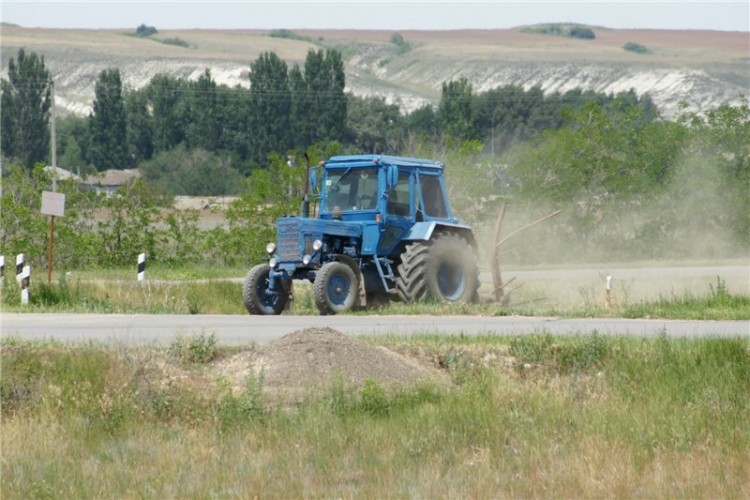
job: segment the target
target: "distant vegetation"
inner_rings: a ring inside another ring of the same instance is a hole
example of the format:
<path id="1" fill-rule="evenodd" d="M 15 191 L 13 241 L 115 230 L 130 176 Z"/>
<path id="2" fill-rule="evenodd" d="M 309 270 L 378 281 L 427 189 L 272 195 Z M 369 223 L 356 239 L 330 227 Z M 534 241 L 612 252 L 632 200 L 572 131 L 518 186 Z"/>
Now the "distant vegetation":
<path id="1" fill-rule="evenodd" d="M 288 39 L 308 42 L 313 43 L 313 39 L 309 37 L 303 36 L 298 34 L 291 30 L 285 29 L 274 29 L 269 32 L 269 37 Z"/>
<path id="2" fill-rule="evenodd" d="M 161 40 L 161 43 L 169 45 L 173 45 L 182 47 L 187 48 L 190 46 L 188 42 L 179 38 L 168 38 Z"/>
<path id="3" fill-rule="evenodd" d="M 595 39 L 595 34 L 593 30 L 585 26 L 576 24 L 556 23 L 550 23 L 531 26 L 523 29 L 522 32 L 526 33 L 550 35 L 574 38 L 583 39 Z"/>
<path id="4" fill-rule="evenodd" d="M 451 166 L 447 171 L 453 209 L 466 223 L 479 224 L 496 214 L 501 204 L 510 201 L 515 221 L 536 217 L 550 205 L 564 212 L 549 229 L 527 237 L 528 248 L 507 255 L 520 263 L 597 261 L 629 258 L 634 255 L 647 259 L 745 255 L 750 241 L 750 157 L 747 152 L 750 118 L 747 100 L 697 114 L 685 112 L 672 121 L 662 118 L 648 95 L 639 96 L 633 91 L 613 95 L 577 90 L 554 94 L 510 85 L 477 92 L 466 78 L 443 83 L 438 107 L 427 105 L 407 113 L 381 97 L 360 97 L 345 92 L 346 78 L 341 54 L 335 50 L 310 50 L 303 65 L 289 66 L 274 53 L 265 53 L 250 64 L 250 89 L 218 84 L 208 70 L 195 81 L 157 74 L 146 87 L 136 90 L 124 88 L 118 68 L 102 72 L 97 80 L 92 115 L 59 117 L 57 131 L 58 165 L 76 171 L 140 168 L 144 183 L 122 187 L 123 198 L 108 199 L 107 203 L 122 202 L 110 224 L 94 228 L 85 222 L 102 201 L 77 192 L 75 184 L 59 186 L 70 195 L 58 229 L 69 233 L 58 242 L 70 266 L 82 264 L 118 265 L 130 262 L 136 247 L 156 260 L 185 263 L 184 258 L 232 265 L 263 254 L 263 244 L 273 238 L 275 217 L 295 212 L 303 190 L 304 169 L 287 167 L 287 157 L 309 155 L 313 164 L 335 154 L 376 153 L 437 158 Z M 42 57 L 22 51 L 9 59 L 8 79 L 2 81 L 1 136 L 4 168 L 0 254 L 26 253 L 40 263 L 44 256 L 44 221 L 38 214 L 39 194 L 50 181 L 35 168 L 49 163 L 49 75 Z M 174 222 L 174 250 L 147 228 L 156 221 L 157 201 L 144 202 L 146 188 L 170 195 L 241 195 L 226 214 L 227 226 L 208 234 L 189 219 Z"/>
<path id="5" fill-rule="evenodd" d="M 627 42 L 623 47 L 624 50 L 636 53 L 643 54 L 651 53 L 651 50 L 645 46 L 634 42 Z"/>
<path id="6" fill-rule="evenodd" d="M 136 35 L 143 37 L 148 37 L 153 35 L 157 33 L 157 29 L 156 28 L 152 26 L 148 26 L 144 24 L 141 24 L 136 30 Z"/>
<path id="7" fill-rule="evenodd" d="M 407 52 L 412 49 L 412 45 L 404 39 L 404 37 L 400 33 L 394 32 L 390 38 L 390 42 L 398 47 L 400 53 L 402 54 Z"/>

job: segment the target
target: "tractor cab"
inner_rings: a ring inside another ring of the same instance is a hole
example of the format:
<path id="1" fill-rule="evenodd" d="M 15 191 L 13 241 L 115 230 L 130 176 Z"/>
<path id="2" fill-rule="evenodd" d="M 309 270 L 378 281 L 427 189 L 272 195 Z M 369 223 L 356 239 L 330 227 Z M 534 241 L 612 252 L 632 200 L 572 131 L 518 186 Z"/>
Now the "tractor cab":
<path id="1" fill-rule="evenodd" d="M 291 280 L 307 280 L 313 283 L 316 304 L 323 315 L 343 312 L 357 304 L 365 306 L 375 297 L 380 302 L 392 299 L 410 301 L 430 296 L 447 301 L 474 300 L 478 284 L 475 257 L 476 244 L 470 227 L 459 224 L 451 212 L 443 176 L 444 164 L 430 160 L 379 155 L 334 156 L 322 164 L 322 171 L 312 171 L 309 177 L 311 191 L 319 197 L 318 209 L 311 218 L 309 201 L 306 195 L 299 217 L 283 217 L 277 220 L 277 242 L 268 244 L 268 264 L 256 265 L 247 277 L 244 292 L 245 306 L 251 314 L 279 314 L 291 296 Z"/>

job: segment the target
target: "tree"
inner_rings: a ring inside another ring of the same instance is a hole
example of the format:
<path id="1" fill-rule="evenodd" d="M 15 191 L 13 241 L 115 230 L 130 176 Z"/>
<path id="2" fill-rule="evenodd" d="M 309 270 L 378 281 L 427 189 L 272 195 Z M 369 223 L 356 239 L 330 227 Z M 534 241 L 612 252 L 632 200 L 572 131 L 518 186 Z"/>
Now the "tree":
<path id="1" fill-rule="evenodd" d="M 438 139 L 439 126 L 436 112 L 432 105 L 426 104 L 413 111 L 405 117 L 405 127 L 418 141 L 423 142 L 427 141 L 434 142 Z"/>
<path id="2" fill-rule="evenodd" d="M 2 80 L 2 96 L 0 100 L 0 117 L 2 153 L 8 157 L 17 159 L 30 169 L 38 162 L 43 162 L 47 157 L 49 146 L 49 117 L 51 101 L 50 77 L 44 63 L 44 59 L 33 52 L 27 55 L 24 49 L 20 49 L 16 60 L 11 57 L 8 68 L 8 80 Z"/>
<path id="3" fill-rule="evenodd" d="M 153 143 L 153 118 L 149 110 L 150 102 L 146 91 L 142 90 L 131 90 L 125 94 L 125 104 L 128 153 L 135 164 L 152 158 L 154 146 Z"/>
<path id="4" fill-rule="evenodd" d="M 83 117 L 71 114 L 58 118 L 56 124 L 57 151 L 58 157 L 58 165 L 63 168 L 72 172 L 79 173 L 90 173 L 88 164 L 86 158 L 88 152 L 89 132 L 88 117 Z"/>
<path id="5" fill-rule="evenodd" d="M 387 104 L 383 97 L 358 97 L 349 95 L 347 124 L 349 128 L 352 145 L 358 150 L 365 153 L 374 153 L 397 154 L 398 146 L 401 141 L 402 130 L 401 119 L 398 106 L 394 104 Z"/>
<path id="6" fill-rule="evenodd" d="M 478 132 L 474 122 L 474 115 L 472 105 L 472 86 L 465 77 L 459 80 L 443 83 L 441 98 L 438 110 L 438 116 L 444 140 L 450 145 L 458 145 L 465 141 L 478 139 Z"/>
<path id="7" fill-rule="evenodd" d="M 119 69 L 109 69 L 101 72 L 95 87 L 95 99 L 93 105 L 93 111 L 89 118 L 90 137 L 89 160 L 100 171 L 112 168 L 123 169 L 133 165 L 132 158 L 128 153 L 126 116 L 122 92 L 122 86 Z"/>
<path id="8" fill-rule="evenodd" d="M 347 100 L 344 93 L 345 83 L 345 75 L 341 54 L 336 50 L 316 51 L 311 49 L 307 55 L 304 68 L 304 83 L 302 87 L 296 75 L 292 79 L 295 91 L 295 115 L 298 120 L 296 124 L 299 136 L 296 142 L 302 145 L 308 145 L 323 140 L 342 140 L 346 132 Z"/>
<path id="9" fill-rule="evenodd" d="M 186 136 L 186 141 L 189 148 L 200 148 L 210 151 L 217 151 L 220 147 L 222 129 L 217 88 L 217 84 L 212 78 L 210 70 L 206 69 L 197 81 L 189 84 L 191 89 L 190 112 L 190 120 L 187 127 Z"/>
<path id="10" fill-rule="evenodd" d="M 151 102 L 153 121 L 153 145 L 155 153 L 171 149 L 184 141 L 189 108 L 187 102 L 187 82 L 164 74 L 159 74 L 152 79 L 149 86 L 149 94 Z"/>
<path id="11" fill-rule="evenodd" d="M 266 163 L 269 152 L 284 152 L 292 146 L 291 127 L 291 117 L 292 103 L 287 72 L 287 65 L 274 52 L 267 52 L 260 55 L 258 59 L 251 64 L 250 83 L 250 142 L 251 158 L 258 164 Z"/>
<path id="12" fill-rule="evenodd" d="M 148 37 L 157 33 L 157 29 L 155 27 L 142 24 L 138 26 L 136 30 L 136 34 L 141 37 Z"/>
<path id="13" fill-rule="evenodd" d="M 175 195 L 202 196 L 217 196 L 238 194 L 241 188 L 241 176 L 232 164 L 231 159 L 200 148 L 186 149 L 183 144 L 171 150 L 160 153 L 151 160 L 141 164 L 140 168 L 145 181 L 167 193 Z"/>

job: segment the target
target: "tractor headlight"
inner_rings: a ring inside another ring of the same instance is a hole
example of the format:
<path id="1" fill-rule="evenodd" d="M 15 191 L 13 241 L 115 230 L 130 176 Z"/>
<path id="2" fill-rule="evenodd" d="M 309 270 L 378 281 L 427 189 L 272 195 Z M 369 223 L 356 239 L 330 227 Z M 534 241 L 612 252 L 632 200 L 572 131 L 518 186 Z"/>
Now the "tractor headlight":
<path id="1" fill-rule="evenodd" d="M 316 239 L 313 243 L 313 250 L 317 252 L 318 251 L 322 248 L 323 244 L 323 243 L 320 239 Z"/>
<path id="2" fill-rule="evenodd" d="M 269 265 L 272 269 L 276 269 L 276 268 L 278 265 L 278 259 L 277 259 L 274 257 L 272 257 L 269 261 Z"/>
<path id="3" fill-rule="evenodd" d="M 303 265 L 307 266 L 308 265 L 311 263 L 312 259 L 311 255 L 307 254 L 305 254 L 302 259 Z"/>
<path id="4" fill-rule="evenodd" d="M 270 255 L 274 254 L 274 253 L 276 250 L 276 244 L 273 242 L 271 242 L 267 244 L 266 248 L 266 252 Z"/>

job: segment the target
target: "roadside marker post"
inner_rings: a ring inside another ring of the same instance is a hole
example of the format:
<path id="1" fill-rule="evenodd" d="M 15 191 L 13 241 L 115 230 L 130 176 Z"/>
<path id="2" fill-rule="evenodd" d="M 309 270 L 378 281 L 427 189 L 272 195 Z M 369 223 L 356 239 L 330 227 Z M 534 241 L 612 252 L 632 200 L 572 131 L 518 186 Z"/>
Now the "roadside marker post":
<path id="1" fill-rule="evenodd" d="M 25 255 L 22 253 L 16 256 L 16 280 L 19 286 L 21 286 L 21 276 L 25 263 Z"/>
<path id="2" fill-rule="evenodd" d="M 4 287 L 5 281 L 5 257 L 4 255 L 0 255 L 0 288 Z"/>
<path id="3" fill-rule="evenodd" d="M 21 305 L 29 305 L 29 290 L 31 274 L 31 269 L 28 265 L 23 267 L 20 280 L 21 288 Z"/>
<path id="4" fill-rule="evenodd" d="M 146 253 L 141 253 L 138 255 L 137 274 L 137 278 L 138 282 L 143 283 L 145 279 L 146 257 Z"/>

